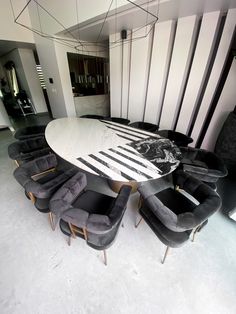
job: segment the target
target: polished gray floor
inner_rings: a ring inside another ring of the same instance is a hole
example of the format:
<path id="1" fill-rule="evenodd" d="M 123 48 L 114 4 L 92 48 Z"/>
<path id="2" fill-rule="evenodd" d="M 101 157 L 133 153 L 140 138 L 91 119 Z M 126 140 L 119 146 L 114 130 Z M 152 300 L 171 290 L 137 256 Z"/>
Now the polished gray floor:
<path id="1" fill-rule="evenodd" d="M 88 314 L 114 314 L 118 313 L 133 314 L 163 314 L 167 313 L 180 314 L 198 313 L 211 314 L 236 313 L 236 223 L 230 220 L 219 212 L 211 218 L 208 225 L 198 236 L 195 243 L 190 242 L 181 248 L 171 250 L 165 264 L 160 263 L 165 247 L 155 236 L 145 223 L 141 224 L 138 229 L 133 228 L 137 216 L 136 210 L 139 195 L 133 194 L 129 201 L 128 208 L 124 217 L 124 227 L 120 229 L 116 242 L 108 251 L 108 266 L 104 266 L 101 253 L 90 248 L 80 239 L 73 241 L 71 247 L 67 246 L 66 238 L 58 229 L 53 233 L 49 226 L 47 215 L 38 212 L 24 195 L 24 191 L 14 179 L 12 174 L 15 168 L 13 161 L 7 158 L 7 146 L 14 140 L 9 130 L 1 130 L 0 135 L 0 201 L 1 207 L 0 230 L 0 314 L 7 314 Z M 94 179 L 89 178 L 90 183 L 95 188 L 111 193 L 106 182 L 98 178 Z M 149 186 L 154 189 L 158 189 L 158 182 L 154 182 Z"/>

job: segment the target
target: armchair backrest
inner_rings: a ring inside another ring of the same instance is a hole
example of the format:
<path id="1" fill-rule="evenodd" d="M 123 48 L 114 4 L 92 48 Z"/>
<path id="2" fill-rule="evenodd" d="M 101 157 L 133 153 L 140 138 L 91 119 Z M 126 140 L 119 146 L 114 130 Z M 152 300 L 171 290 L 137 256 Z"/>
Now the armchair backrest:
<path id="1" fill-rule="evenodd" d="M 47 143 L 44 137 L 40 136 L 41 137 L 36 137 L 34 138 L 21 141 L 17 141 L 13 143 L 8 146 L 8 154 L 10 158 L 15 159 L 20 159 L 22 158 L 22 154 L 26 154 L 35 150 L 41 149 L 47 147 L 48 147 Z"/>
<path id="2" fill-rule="evenodd" d="M 108 216 L 112 225 L 114 225 L 121 220 L 126 209 L 126 207 L 131 191 L 132 187 L 128 185 L 123 185 L 120 190 L 118 195 L 110 212 Z"/>
<path id="3" fill-rule="evenodd" d="M 27 183 L 33 181 L 32 176 L 48 170 L 57 166 L 57 160 L 55 155 L 53 154 L 49 154 L 44 156 L 43 156 L 36 159 L 32 161 L 26 163 L 17 168 L 14 172 L 14 176 L 17 181 L 24 187 L 25 187 Z"/>
<path id="4" fill-rule="evenodd" d="M 80 172 L 77 172 L 74 176 L 65 183 L 62 186 L 52 197 L 50 201 L 50 206 L 49 204 L 50 209 L 55 215 L 60 216 L 61 213 L 71 207 L 72 204 L 85 188 L 87 185 L 87 180 L 86 175 Z"/>
<path id="5" fill-rule="evenodd" d="M 189 213 L 185 213 L 178 215 L 178 225 L 183 228 L 185 226 L 189 229 L 194 228 L 206 220 L 221 207 L 221 200 L 219 195 L 207 185 L 203 183 L 199 180 L 193 177 L 181 170 L 180 170 L 173 173 L 173 183 L 181 189 L 182 189 L 188 193 L 198 201 L 199 203 L 193 210 L 191 214 L 192 218 L 191 223 L 188 218 L 190 217 Z"/>
<path id="6" fill-rule="evenodd" d="M 170 190 L 165 197 L 166 202 L 162 201 L 155 195 L 151 194 L 146 187 L 140 186 L 138 189 L 143 198 L 145 203 L 155 215 L 166 227 L 175 232 L 181 232 L 193 229 L 208 219 L 214 212 L 218 210 L 221 205 L 221 200 L 218 194 L 208 186 L 202 183 L 202 182 L 180 170 L 173 173 L 173 184 L 187 193 L 199 202 L 198 204 L 189 199 L 184 195 L 181 192 Z M 167 207 L 169 197 L 175 199 L 177 211 L 174 212 L 172 208 Z M 180 211 L 177 215 L 178 207 L 186 208 L 184 212 Z M 178 198 L 175 193 L 179 193 Z"/>

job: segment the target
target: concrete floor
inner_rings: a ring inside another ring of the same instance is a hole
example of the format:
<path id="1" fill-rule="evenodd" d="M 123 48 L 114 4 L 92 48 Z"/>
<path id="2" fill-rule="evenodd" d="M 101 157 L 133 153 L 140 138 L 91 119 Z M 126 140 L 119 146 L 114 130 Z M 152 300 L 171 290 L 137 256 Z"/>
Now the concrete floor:
<path id="1" fill-rule="evenodd" d="M 115 243 L 108 251 L 108 266 L 104 266 L 101 253 L 88 247 L 84 241 L 80 239 L 73 240 L 71 248 L 67 245 L 66 238 L 58 229 L 54 232 L 50 229 L 46 214 L 39 213 L 25 196 L 23 190 L 13 177 L 14 163 L 7 157 L 7 146 L 14 140 L 9 130 L 1 130 L 0 135 L 0 200 L 1 208 L 0 231 L 0 314 L 7 314 L 108 314 L 116 314 L 120 313 L 131 314 L 167 314 L 212 313 L 217 314 L 236 313 L 236 223 L 230 220 L 220 212 L 211 217 L 207 226 L 197 237 L 195 243 L 190 242 L 181 248 L 171 250 L 164 265 L 160 264 L 165 248 L 144 222 L 136 230 L 133 226 L 137 216 L 136 211 L 138 197 L 137 193 L 131 196 L 124 219 L 124 228 L 121 228 Z M 111 193 L 106 183 L 98 178 L 91 183 L 94 187 Z M 156 188 L 155 181 L 151 187 Z"/>

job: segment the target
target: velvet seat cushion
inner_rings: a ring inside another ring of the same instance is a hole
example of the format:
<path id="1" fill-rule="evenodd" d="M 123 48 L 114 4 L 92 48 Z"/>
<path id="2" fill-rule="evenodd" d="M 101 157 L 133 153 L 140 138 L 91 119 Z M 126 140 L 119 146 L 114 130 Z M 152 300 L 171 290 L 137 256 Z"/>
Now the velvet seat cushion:
<path id="1" fill-rule="evenodd" d="M 180 247 L 186 242 L 189 240 L 189 236 L 191 232 L 192 231 L 175 232 L 167 228 L 157 217 L 152 211 L 150 211 L 148 207 L 144 205 L 139 210 L 141 215 L 146 222 L 152 230 L 160 240 L 163 243 L 167 246 L 175 248 Z"/>
<path id="2" fill-rule="evenodd" d="M 129 126 L 140 129 L 150 132 L 154 132 L 158 130 L 158 126 L 154 124 L 146 122 L 138 121 L 139 122 L 134 122 L 129 124 Z"/>
<path id="3" fill-rule="evenodd" d="M 217 182 L 218 178 L 226 176 L 228 172 L 224 164 L 220 158 L 215 154 L 206 150 L 187 147 L 180 147 L 181 152 L 182 156 L 181 164 L 183 168 L 183 170 L 192 175 L 200 180 L 208 182 Z"/>
<path id="4" fill-rule="evenodd" d="M 64 234 L 71 235 L 68 225 L 70 223 L 79 228 L 86 228 L 87 236 L 87 244 L 93 248 L 99 250 L 104 250 L 111 246 L 115 240 L 122 218 L 123 217 L 131 190 L 131 186 L 122 186 L 117 198 L 112 198 L 112 197 L 98 193 L 90 193 L 93 191 L 88 191 L 88 193 L 81 194 L 82 198 L 82 202 L 76 201 L 78 207 L 83 205 L 84 209 L 72 207 L 65 211 L 61 214 L 60 227 Z M 88 205 L 89 200 L 88 197 L 91 197 L 92 203 Z M 75 234 L 81 237 L 80 233 Z"/>
<path id="5" fill-rule="evenodd" d="M 86 228 L 87 232 L 87 244 L 97 249 L 102 249 L 106 248 L 112 244 L 118 231 L 119 225 L 124 214 L 131 190 L 131 186 L 122 186 L 117 198 L 111 197 L 98 192 L 86 189 L 87 182 L 86 177 L 83 173 L 77 173 L 60 188 L 53 196 L 49 205 L 51 212 L 55 215 L 57 222 L 60 218 L 60 229 L 66 234 L 70 235 L 71 233 L 68 224 L 69 223 L 80 229 Z M 76 235 L 81 236 L 79 232 Z"/>
<path id="6" fill-rule="evenodd" d="M 191 195 L 192 199 L 182 194 L 178 191 L 168 188 L 156 194 L 151 194 L 146 186 L 140 186 L 138 189 L 144 201 L 145 206 L 148 207 L 161 223 L 170 230 L 177 232 L 181 232 L 195 228 L 205 221 L 216 211 L 221 207 L 221 200 L 219 195 L 208 186 L 191 176 L 181 170 L 179 170 L 173 174 L 173 184 L 190 195 Z"/>
<path id="7" fill-rule="evenodd" d="M 186 135 L 179 132 L 174 131 L 170 130 L 160 130 L 156 132 L 156 133 L 162 137 L 167 138 L 172 141 L 175 145 L 180 146 L 184 146 L 184 147 L 193 142 L 193 139 L 190 137 Z"/>
<path id="8" fill-rule="evenodd" d="M 117 117 L 107 117 L 105 118 L 104 119 L 104 120 L 109 121 L 115 122 L 120 124 L 127 125 L 130 123 L 130 120 L 128 119 Z"/>
<path id="9" fill-rule="evenodd" d="M 88 114 L 87 115 L 83 115 L 79 117 L 81 118 L 85 118 L 94 119 L 98 119 L 99 120 L 104 119 L 104 116 L 100 115 L 96 115 Z"/>

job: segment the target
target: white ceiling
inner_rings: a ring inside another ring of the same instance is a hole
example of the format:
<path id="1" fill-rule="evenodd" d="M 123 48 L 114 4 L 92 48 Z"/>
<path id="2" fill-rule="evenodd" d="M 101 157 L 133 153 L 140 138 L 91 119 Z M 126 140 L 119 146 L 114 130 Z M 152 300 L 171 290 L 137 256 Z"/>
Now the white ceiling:
<path id="1" fill-rule="evenodd" d="M 35 50 L 35 45 L 30 43 L 21 42 L 11 41 L 4 40 L 0 40 L 0 57 L 1 57 L 13 50 L 17 48 L 27 48 Z"/>
<path id="2" fill-rule="evenodd" d="M 155 21 L 155 18 L 147 13 L 131 4 L 127 0 L 127 4 L 109 12 L 104 26 L 103 23 L 106 13 L 97 16 L 77 25 L 73 26 L 70 30 L 74 37 L 87 41 L 96 41 L 103 24 L 103 29 L 99 41 L 108 39 L 109 34 L 119 32 L 123 29 L 133 29 Z M 158 13 L 159 22 L 171 19 L 197 14 L 200 16 L 205 12 L 209 12 L 219 10 L 226 13 L 229 8 L 236 8 L 236 0 L 159 0 L 161 1 L 153 0 L 139 0 L 135 2 L 155 15 Z M 26 48 L 35 49 L 35 45 L 23 42 L 0 40 L 0 57 L 16 48 Z M 66 31 L 56 34 L 64 37 L 71 38 Z"/>
<path id="3" fill-rule="evenodd" d="M 153 0 L 141 0 L 139 1 L 134 1 L 138 4 L 142 4 L 143 8 L 156 15 L 158 10 L 159 22 L 167 20 L 196 14 L 200 16 L 204 13 L 219 10 L 226 13 L 229 8 L 236 8 L 236 0 L 159 0 L 161 1 Z M 104 24 L 102 33 L 99 40 L 104 40 L 108 39 L 109 34 L 119 32 L 123 29 L 132 29 L 143 26 L 148 22 L 151 23 L 156 19 L 142 10 L 129 3 L 115 10 L 110 11 Z M 70 32 L 77 38 L 88 41 L 96 41 L 100 32 L 106 13 L 103 14 L 70 28 Z M 71 38 L 71 37 L 68 33 L 64 31 L 58 34 L 64 37 Z M 159 10 L 157 9 L 159 4 Z"/>

